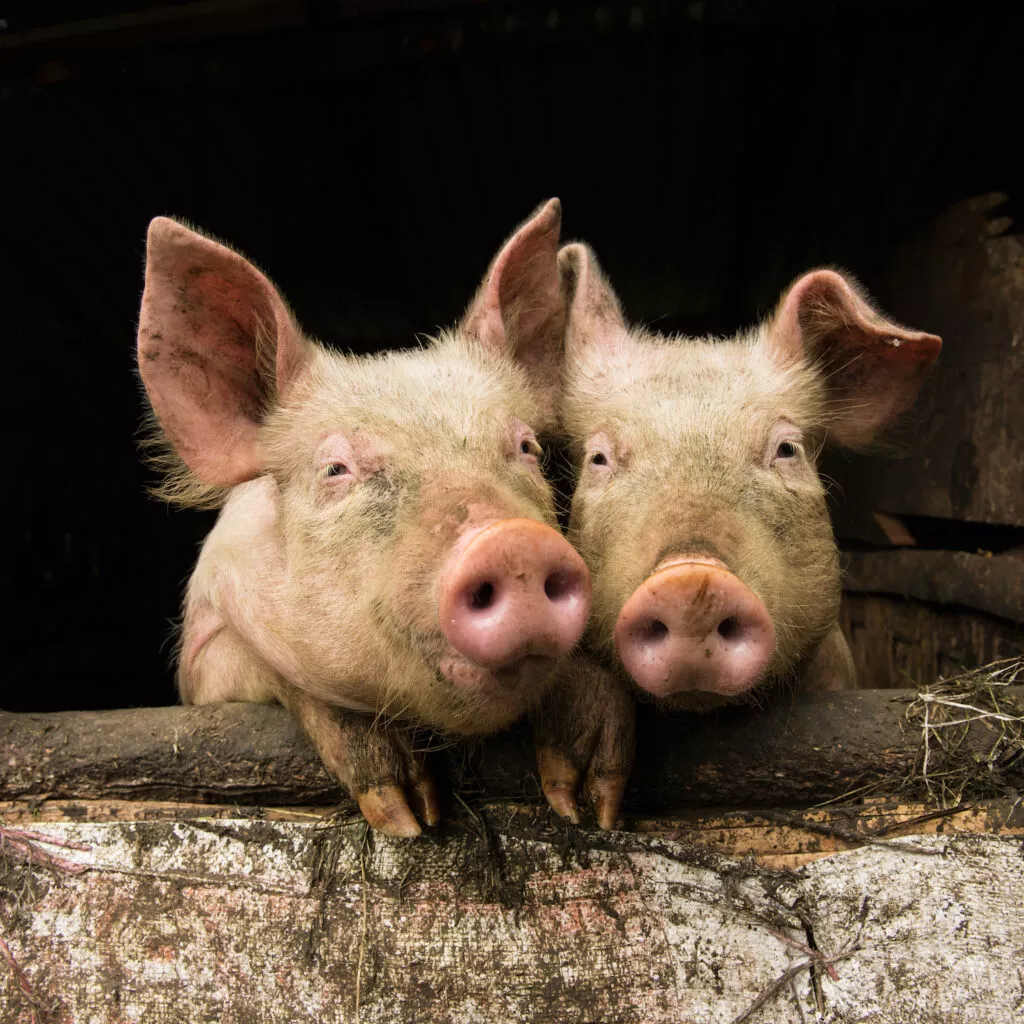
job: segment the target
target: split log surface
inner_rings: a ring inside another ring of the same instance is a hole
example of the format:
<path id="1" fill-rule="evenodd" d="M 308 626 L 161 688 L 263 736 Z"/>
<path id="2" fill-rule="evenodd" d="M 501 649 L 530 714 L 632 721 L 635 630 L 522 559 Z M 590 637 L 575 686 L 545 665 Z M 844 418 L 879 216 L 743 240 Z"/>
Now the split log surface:
<path id="1" fill-rule="evenodd" d="M 0 714 L 0 801 L 30 797 L 142 799 L 275 805 L 336 803 L 342 797 L 293 719 L 280 708 L 245 704 L 49 714 Z M 717 713 L 672 718 L 641 707 L 637 761 L 626 798 L 632 809 L 692 806 L 742 807 L 808 805 L 869 787 L 899 792 L 921 755 L 921 727 L 906 720 L 905 712 L 916 691 L 853 691 L 782 703 L 772 708 L 736 708 Z M 522 726 L 470 747 L 455 743 L 439 755 L 439 773 L 464 796 L 482 795 L 489 799 L 539 799 L 532 743 L 527 729 Z M 987 752 L 993 736 L 983 722 L 976 722 L 961 747 L 964 755 Z M 1024 764 L 1008 767 L 1013 784 L 1024 789 Z M 1024 688 L 1011 688 L 1005 697 L 1022 699 Z"/>
<path id="2" fill-rule="evenodd" d="M 576 830 L 523 831 L 477 816 L 476 828 L 436 841 L 400 842 L 369 836 L 363 824 L 333 827 L 277 821 L 131 822 L 112 824 L 39 824 L 35 846 L 60 859 L 61 867 L 30 869 L 0 969 L 0 1020 L 30 1020 L 31 1000 L 55 1021 L 125 1022 L 357 1022 L 578 1024 L 601 1021 L 685 1024 L 891 1022 L 962 1024 L 1016 1019 L 1024 993 L 1019 956 L 1024 944 L 1024 869 L 1019 840 L 969 835 L 915 837 L 827 857 L 791 873 L 721 858 L 683 844 L 641 835 L 587 833 Z"/>

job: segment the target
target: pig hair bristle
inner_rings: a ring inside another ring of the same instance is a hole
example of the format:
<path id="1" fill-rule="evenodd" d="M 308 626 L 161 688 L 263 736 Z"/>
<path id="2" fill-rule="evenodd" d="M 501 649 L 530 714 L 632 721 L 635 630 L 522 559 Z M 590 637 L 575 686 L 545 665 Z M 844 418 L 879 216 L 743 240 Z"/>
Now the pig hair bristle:
<path id="1" fill-rule="evenodd" d="M 166 436 L 157 418 L 151 409 L 147 410 L 140 433 L 139 444 L 143 460 L 159 477 L 159 481 L 146 489 L 156 499 L 180 507 L 200 510 L 221 508 L 232 488 L 212 486 L 201 481 L 189 468 Z"/>

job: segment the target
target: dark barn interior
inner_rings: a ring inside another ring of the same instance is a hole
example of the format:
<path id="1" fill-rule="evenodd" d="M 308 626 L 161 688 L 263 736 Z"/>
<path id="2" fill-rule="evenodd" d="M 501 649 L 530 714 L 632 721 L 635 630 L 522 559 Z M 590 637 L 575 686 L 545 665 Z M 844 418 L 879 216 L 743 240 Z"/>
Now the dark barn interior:
<path id="1" fill-rule="evenodd" d="M 829 457 L 836 528 L 851 563 L 845 618 L 864 686 L 910 685 L 954 668 L 1024 651 L 1024 413 L 1019 400 L 1024 384 L 1024 260 L 1016 237 L 1003 236 L 1024 195 L 1024 149 L 1019 145 L 1021 12 L 978 4 L 705 0 L 694 2 L 351 2 L 347 0 L 108 3 L 0 4 L 0 113 L 3 141 L 0 330 L 6 360 L 3 510 L 11 541 L 3 572 L 7 665 L 0 706 L 15 712 L 172 704 L 170 627 L 196 550 L 214 514 L 169 510 L 149 497 L 136 443 L 144 404 L 132 369 L 146 225 L 158 213 L 183 217 L 235 245 L 274 277 L 310 334 L 360 353 L 408 343 L 459 316 L 497 245 L 540 200 L 557 194 L 564 203 L 564 235 L 593 243 L 631 319 L 694 333 L 736 331 L 766 312 L 793 276 L 822 262 L 849 268 L 889 313 L 946 340 L 940 368 L 889 456 Z"/>

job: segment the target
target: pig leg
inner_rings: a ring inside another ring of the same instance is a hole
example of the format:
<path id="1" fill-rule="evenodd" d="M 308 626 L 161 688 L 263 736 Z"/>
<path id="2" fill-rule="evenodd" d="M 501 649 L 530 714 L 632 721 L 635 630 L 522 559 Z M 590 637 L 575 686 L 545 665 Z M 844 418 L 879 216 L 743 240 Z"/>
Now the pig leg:
<path id="1" fill-rule="evenodd" d="M 856 672 L 849 646 L 838 624 L 834 624 L 830 631 L 802 668 L 798 677 L 798 687 L 801 693 L 813 693 L 832 692 L 857 688 Z"/>
<path id="2" fill-rule="evenodd" d="M 187 703 L 204 704 L 227 701 L 280 702 L 298 719 L 327 768 L 357 802 L 368 823 L 377 830 L 396 837 L 414 837 L 421 831 L 413 812 L 413 807 L 429 826 L 440 821 L 439 804 L 433 780 L 421 758 L 414 755 L 397 729 L 379 724 L 371 716 L 331 706 L 290 686 L 228 627 L 219 627 L 193 656 L 182 659 L 190 667 L 187 677 L 182 672 L 181 691 Z M 216 625 L 211 617 L 199 618 L 189 624 Z M 186 630 L 185 655 L 190 631 Z"/>
<path id="3" fill-rule="evenodd" d="M 297 717 L 331 774 L 338 779 L 357 802 L 366 820 L 374 829 L 395 837 L 408 838 L 418 836 L 422 831 L 413 812 L 413 807 L 428 825 L 436 825 L 440 819 L 439 801 L 433 779 L 421 757 L 414 754 L 397 728 L 380 723 L 371 716 L 329 705 L 307 694 L 291 689 L 281 700 Z"/>
<path id="4" fill-rule="evenodd" d="M 549 803 L 555 811 L 578 824 L 580 819 L 576 798 L 582 783 L 585 796 L 595 812 L 600 827 L 607 830 L 614 828 L 633 761 L 635 737 L 635 710 L 633 697 L 628 687 L 614 673 L 586 657 L 578 654 L 566 663 L 543 706 L 534 718 L 534 733 L 542 788 Z"/>

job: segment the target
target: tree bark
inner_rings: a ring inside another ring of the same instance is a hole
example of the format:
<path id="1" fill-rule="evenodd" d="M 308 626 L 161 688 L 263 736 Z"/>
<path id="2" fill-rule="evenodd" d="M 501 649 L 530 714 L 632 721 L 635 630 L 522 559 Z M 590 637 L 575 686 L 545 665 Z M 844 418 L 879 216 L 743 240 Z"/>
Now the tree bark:
<path id="1" fill-rule="evenodd" d="M 44 714 L 0 714 L 0 801 L 44 796 L 65 799 L 138 799 L 266 805 L 338 803 L 343 797 L 292 718 L 280 708 L 245 704 Z M 773 708 L 735 708 L 713 714 L 670 717 L 641 706 L 637 760 L 625 802 L 633 812 L 662 808 L 804 806 L 866 790 L 914 793 L 912 778 L 919 774 L 923 739 L 920 723 L 907 721 L 906 712 L 917 691 L 850 691 L 781 703 Z M 522 725 L 478 744 L 449 746 L 437 757 L 436 770 L 442 782 L 465 799 L 539 799 L 530 732 Z M 983 721 L 969 725 L 957 754 L 966 764 L 990 750 L 994 736 Z M 1024 767 L 1019 758 L 1005 766 L 1002 783 L 1024 789 Z M 1004 697 L 1019 704 L 1024 688 L 1007 688 Z"/>

